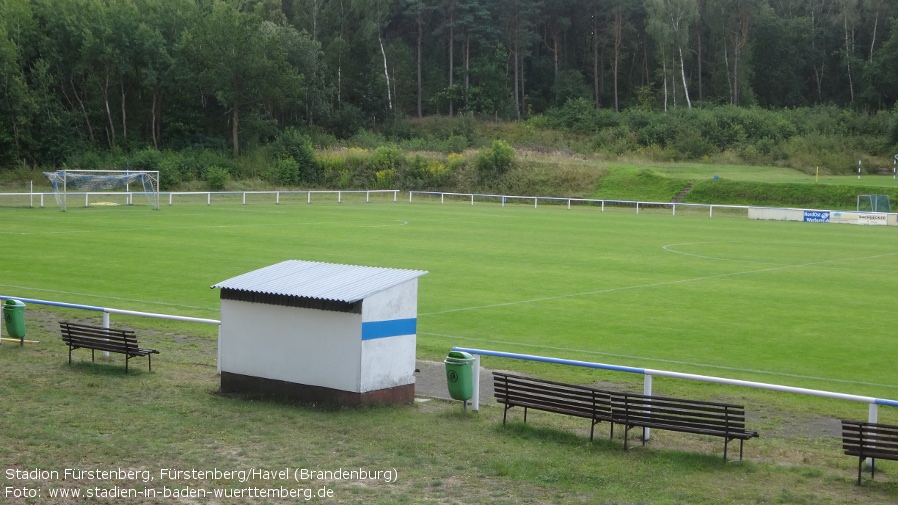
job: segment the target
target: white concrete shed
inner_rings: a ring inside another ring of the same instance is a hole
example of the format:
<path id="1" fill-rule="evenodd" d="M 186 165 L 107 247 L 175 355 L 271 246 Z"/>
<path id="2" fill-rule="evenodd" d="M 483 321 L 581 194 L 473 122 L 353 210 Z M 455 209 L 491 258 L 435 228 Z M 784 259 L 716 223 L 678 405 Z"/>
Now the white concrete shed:
<path id="1" fill-rule="evenodd" d="M 219 353 L 222 391 L 266 396 L 306 402 L 357 405 L 376 403 L 412 403 L 414 398 L 418 278 L 428 272 L 288 260 L 226 280 L 212 286 L 221 290 L 221 326 Z"/>

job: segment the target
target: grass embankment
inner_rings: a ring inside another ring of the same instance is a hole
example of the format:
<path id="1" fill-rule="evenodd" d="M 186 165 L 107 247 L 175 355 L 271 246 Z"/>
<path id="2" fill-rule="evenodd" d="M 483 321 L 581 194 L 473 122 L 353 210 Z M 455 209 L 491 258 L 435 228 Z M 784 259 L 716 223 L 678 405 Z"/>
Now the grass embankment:
<path id="1" fill-rule="evenodd" d="M 693 165 L 685 164 L 660 166 L 628 165 L 610 165 L 607 173 L 597 181 L 597 189 L 589 196 L 596 198 L 658 202 L 669 202 L 688 184 L 694 185 L 682 201 L 690 203 L 748 205 L 843 210 L 855 210 L 858 194 L 887 194 L 891 202 L 898 202 L 898 182 L 890 176 L 867 175 L 859 179 L 855 176 L 831 176 L 816 177 L 792 169 L 768 167 Z"/>

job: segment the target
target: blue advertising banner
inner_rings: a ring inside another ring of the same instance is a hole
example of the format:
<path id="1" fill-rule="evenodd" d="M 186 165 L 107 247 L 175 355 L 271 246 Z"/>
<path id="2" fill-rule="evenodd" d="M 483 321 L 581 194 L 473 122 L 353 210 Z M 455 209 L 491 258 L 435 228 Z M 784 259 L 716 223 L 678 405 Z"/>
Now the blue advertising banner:
<path id="1" fill-rule="evenodd" d="M 811 211 L 805 210 L 803 216 L 803 222 L 830 222 L 830 211 Z"/>

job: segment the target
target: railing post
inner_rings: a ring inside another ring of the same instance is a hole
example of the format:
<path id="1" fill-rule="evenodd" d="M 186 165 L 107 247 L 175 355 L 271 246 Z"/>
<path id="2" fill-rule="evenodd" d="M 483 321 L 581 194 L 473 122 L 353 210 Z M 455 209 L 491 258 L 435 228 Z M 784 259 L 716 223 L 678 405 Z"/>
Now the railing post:
<path id="1" fill-rule="evenodd" d="M 243 192 L 242 195 L 242 204 L 245 205 L 246 205 L 246 192 Z"/>
<path id="2" fill-rule="evenodd" d="M 109 327 L 110 329 L 110 317 L 109 313 L 104 310 L 103 315 L 103 327 L 108 329 Z M 109 352 L 107 351 L 103 351 L 103 355 L 104 359 L 109 357 Z"/>
<path id="3" fill-rule="evenodd" d="M 480 360 L 481 358 L 479 354 L 474 354 L 472 385 L 473 390 L 472 401 L 472 411 L 479 411 L 480 389 Z"/>
<path id="4" fill-rule="evenodd" d="M 342 203 L 342 192 L 340 191 L 338 191 L 338 203 Z"/>
<path id="5" fill-rule="evenodd" d="M 207 194 L 207 205 L 211 205 L 211 192 L 210 192 L 208 193 Z"/>
<path id="6" fill-rule="evenodd" d="M 471 194 L 471 204 L 473 207 L 474 203 L 474 194 Z"/>
<path id="7" fill-rule="evenodd" d="M 639 214 L 639 202 L 636 202 L 636 213 Z"/>
<path id="8" fill-rule="evenodd" d="M 311 204 L 311 196 L 312 192 L 310 191 L 308 191 L 307 194 L 307 203 L 310 204 Z"/>
<path id="9" fill-rule="evenodd" d="M 676 203 L 673 203 L 672 207 L 673 211 L 672 215 L 675 216 L 676 216 Z"/>
<path id="10" fill-rule="evenodd" d="M 868 410 L 868 423 L 878 423 L 878 405 L 875 403 L 870 403 Z M 867 466 L 872 466 L 873 464 L 872 458 L 867 457 L 865 461 Z"/>
<path id="11" fill-rule="evenodd" d="M 646 374 L 644 376 L 644 385 L 643 394 L 647 396 L 652 396 L 652 375 Z M 647 441 L 650 439 L 650 428 L 644 428 L 644 440 Z"/>

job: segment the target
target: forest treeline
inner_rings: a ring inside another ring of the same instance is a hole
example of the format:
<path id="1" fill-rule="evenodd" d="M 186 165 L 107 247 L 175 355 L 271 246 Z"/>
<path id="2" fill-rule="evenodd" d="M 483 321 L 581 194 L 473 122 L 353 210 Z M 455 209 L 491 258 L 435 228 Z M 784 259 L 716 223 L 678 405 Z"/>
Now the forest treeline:
<path id="1" fill-rule="evenodd" d="M 544 117 L 543 125 L 584 130 L 583 123 L 568 125 L 571 115 L 594 118 L 596 133 L 608 123 L 620 142 L 653 143 L 621 130 L 623 124 L 647 118 L 633 111 L 650 111 L 682 119 L 707 117 L 687 111 L 722 107 L 770 110 L 826 107 L 844 110 L 846 116 L 881 117 L 870 124 L 887 125 L 881 114 L 898 114 L 898 0 L 0 0 L 0 166 L 63 164 L 74 155 L 90 151 L 133 152 L 143 149 L 176 150 L 199 146 L 234 153 L 274 140 L 288 127 L 342 139 L 407 118 L 441 115 L 513 120 Z M 656 142 L 663 147 L 679 138 L 685 152 L 715 149 L 714 125 L 699 123 L 684 133 L 679 130 Z M 770 143 L 777 143 L 793 134 L 773 126 Z M 890 142 L 898 144 L 898 127 L 893 125 Z"/>

